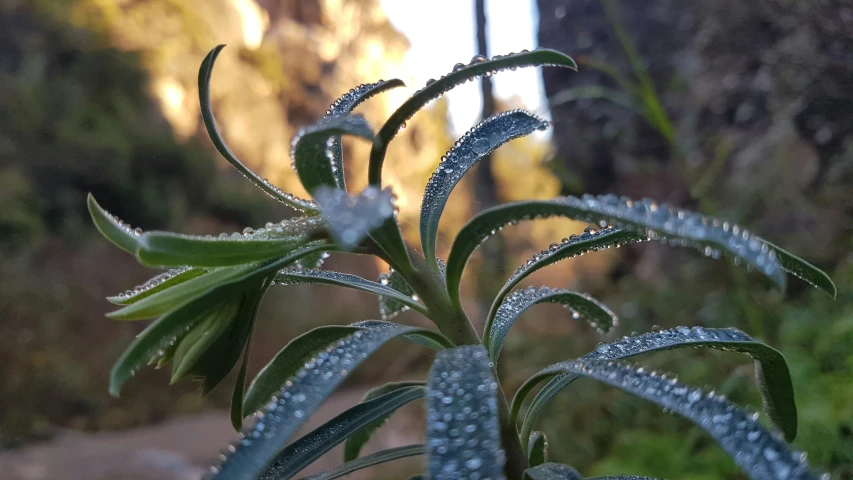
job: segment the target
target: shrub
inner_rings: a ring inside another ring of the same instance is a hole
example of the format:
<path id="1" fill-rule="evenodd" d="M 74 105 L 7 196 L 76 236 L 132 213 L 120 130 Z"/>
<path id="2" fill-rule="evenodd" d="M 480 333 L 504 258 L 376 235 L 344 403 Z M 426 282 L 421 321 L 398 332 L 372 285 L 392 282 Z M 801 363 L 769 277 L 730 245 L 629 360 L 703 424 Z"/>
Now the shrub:
<path id="1" fill-rule="evenodd" d="M 259 412 L 212 474 L 217 478 L 289 478 L 336 445 L 345 443 L 345 464 L 311 478 L 332 479 L 369 466 L 404 457 L 426 454 L 429 478 L 581 479 L 572 467 L 549 462 L 545 435 L 533 429 L 538 414 L 553 396 L 580 377 L 591 378 L 650 401 L 692 421 L 707 431 L 749 476 L 756 479 L 815 478 L 802 453 L 790 451 L 786 443 L 797 435 L 797 416 L 789 370 L 781 353 L 735 329 L 684 327 L 647 333 L 604 343 L 585 356 L 548 366 L 525 382 L 510 403 L 497 380 L 495 367 L 507 332 L 521 313 L 539 303 L 558 303 L 602 333 L 611 330 L 618 321 L 609 309 L 586 294 L 544 287 L 513 290 L 533 272 L 567 258 L 626 244 L 654 240 L 677 246 L 691 246 L 712 257 L 729 256 L 784 289 L 788 272 L 833 296 L 836 288 L 825 274 L 808 263 L 735 225 L 646 199 L 637 201 L 608 195 L 510 203 L 485 210 L 470 220 L 455 238 L 447 262 L 435 257 L 437 224 L 453 187 L 478 160 L 509 140 L 546 128 L 548 122 L 518 109 L 486 119 L 462 137 L 444 157 L 426 187 L 420 218 L 422 253 L 402 240 L 391 190 L 382 188 L 382 167 L 387 146 L 407 120 L 430 101 L 463 82 L 504 69 L 540 65 L 576 68 L 571 58 L 549 49 L 485 59 L 479 56 L 419 90 L 396 110 L 375 136 L 363 117 L 349 113 L 363 100 L 403 83 L 395 79 L 359 86 L 336 101 L 319 122 L 299 132 L 292 144 L 293 167 L 313 200 L 300 199 L 281 191 L 243 165 L 221 140 L 211 109 L 208 84 L 220 46 L 205 58 L 198 77 L 203 120 L 216 148 L 232 165 L 273 198 L 304 213 L 301 217 L 217 238 L 135 230 L 103 210 L 90 195 L 89 208 L 97 228 L 118 247 L 136 256 L 145 265 L 174 268 L 141 286 L 108 300 L 122 307 L 107 316 L 118 319 L 159 318 L 134 340 L 111 371 L 110 391 L 117 396 L 123 383 L 147 364 L 172 364 L 173 379 L 196 376 L 207 393 L 240 363 L 231 406 L 232 424 L 239 429 L 248 412 Z M 271 285 L 333 284 L 378 294 L 382 319 L 317 327 L 287 344 L 245 389 L 248 352 L 258 305 Z M 470 254 L 487 238 L 506 225 L 555 215 L 592 223 L 584 232 L 554 243 L 519 267 L 496 296 L 480 337 L 460 304 L 460 280 Z M 719 395 L 691 387 L 663 374 L 624 362 L 631 356 L 685 347 L 719 349 L 747 354 L 754 360 L 765 413 L 774 426 L 766 426 Z M 359 364 L 385 343 L 399 337 L 437 352 L 426 382 L 389 383 L 374 389 L 360 403 L 303 437 L 288 444 L 297 429 Z M 398 407 L 424 397 L 428 421 L 425 445 L 409 445 L 360 457 L 361 447 Z M 350 135 L 373 141 L 369 165 L 369 186 L 356 195 L 346 191 L 340 136 Z M 393 268 L 379 282 L 319 268 L 328 253 L 376 255 Z M 392 323 L 394 315 L 409 308 L 432 320 L 437 330 Z"/>

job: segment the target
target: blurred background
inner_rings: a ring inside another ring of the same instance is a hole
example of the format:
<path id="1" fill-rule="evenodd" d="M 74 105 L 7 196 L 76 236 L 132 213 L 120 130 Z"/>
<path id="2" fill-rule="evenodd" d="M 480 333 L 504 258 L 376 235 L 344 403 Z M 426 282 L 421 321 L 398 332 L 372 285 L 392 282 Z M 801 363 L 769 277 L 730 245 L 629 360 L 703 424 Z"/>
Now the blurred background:
<path id="1" fill-rule="evenodd" d="M 300 126 L 313 123 L 336 97 L 360 83 L 399 76 L 409 85 L 367 102 L 360 110 L 377 127 L 411 91 L 478 53 L 492 55 L 542 46 L 563 51 L 580 61 L 580 72 L 552 69 L 505 72 L 455 90 L 416 115 L 390 148 L 385 178 L 397 192 L 407 238 L 416 240 L 420 195 L 440 156 L 483 115 L 521 107 L 553 120 L 553 130 L 507 144 L 467 178 L 454 194 L 440 227 L 439 255 L 446 256 L 452 237 L 474 212 L 499 202 L 582 193 L 647 196 L 738 222 L 828 271 L 840 289 L 836 302 L 793 279 L 784 295 L 744 269 L 683 250 L 648 243 L 566 261 L 536 274 L 529 284 L 584 290 L 608 304 L 622 319 L 616 336 L 674 325 L 736 326 L 780 349 L 791 365 L 800 416 L 798 447 L 835 479 L 853 479 L 853 89 L 853 3 L 849 0 L 647 0 L 430 1 L 381 0 L 0 0 L 0 475 L 5 479 L 196 478 L 232 437 L 226 414 L 231 381 L 203 399 L 192 382 L 169 385 L 168 371 L 146 370 L 128 384 L 119 400 L 107 396 L 108 368 L 144 324 L 106 320 L 106 297 L 140 283 L 154 274 L 98 237 L 86 214 L 85 195 L 92 191 L 104 207 L 137 227 L 213 234 L 256 227 L 294 215 L 266 198 L 216 155 L 199 122 L 196 73 L 204 54 L 219 42 L 228 44 L 213 76 L 213 104 L 226 139 L 245 162 L 288 191 L 304 195 L 289 165 L 289 139 Z M 541 419 L 554 458 L 590 475 L 631 473 L 683 479 L 746 478 L 703 431 L 642 401 L 589 382 L 579 382 L 556 398 Z M 313 326 L 378 317 L 377 301 L 366 294 L 324 287 L 275 287 L 266 298 L 250 365 L 255 372 L 287 341 Z M 541 305 L 519 322 L 507 342 L 500 371 L 508 392 L 545 364 L 581 355 L 603 340 L 559 309 Z M 535 252 L 585 227 L 571 221 L 546 221 L 512 227 L 485 244 L 470 265 L 463 287 L 469 313 L 477 319 L 506 277 Z M 677 372 L 683 381 L 713 387 L 738 403 L 760 407 L 749 360 L 717 352 L 686 351 L 647 356 L 642 363 Z M 397 343 L 366 364 L 317 418 L 353 405 L 366 389 L 385 381 L 420 377 L 429 367 L 429 356 Z M 417 442 L 423 421 L 417 408 L 406 408 L 371 445 L 372 449 Z M 367 144 L 346 143 L 348 181 L 354 190 L 366 184 Z M 386 267 L 366 260 L 332 257 L 327 266 L 375 279 Z M 404 478 L 413 466 L 402 463 L 363 478 Z M 400 321 L 419 322 L 411 312 Z"/>

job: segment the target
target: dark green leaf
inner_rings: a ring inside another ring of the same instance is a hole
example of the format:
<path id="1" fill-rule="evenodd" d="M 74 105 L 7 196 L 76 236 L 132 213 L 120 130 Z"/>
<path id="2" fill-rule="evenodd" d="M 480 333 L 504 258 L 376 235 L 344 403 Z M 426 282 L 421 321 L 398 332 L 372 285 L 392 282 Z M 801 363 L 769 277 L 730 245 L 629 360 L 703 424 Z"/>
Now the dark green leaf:
<path id="1" fill-rule="evenodd" d="M 552 463 L 545 463 L 538 466 L 525 470 L 524 475 L 526 480 L 584 480 L 578 471 L 567 465 Z"/>
<path id="2" fill-rule="evenodd" d="M 106 211 L 98 204 L 91 193 L 87 197 L 87 203 L 89 212 L 96 227 L 103 236 L 112 243 L 121 249 L 131 254 L 135 255 L 139 244 L 139 238 L 142 233 L 140 229 L 134 229 Z"/>
<path id="3" fill-rule="evenodd" d="M 579 359 L 573 362 L 565 362 L 549 368 L 552 372 L 587 377 L 621 389 L 636 396 L 646 399 L 692 421 L 708 432 L 751 478 L 781 480 L 817 480 L 818 476 L 811 472 L 803 455 L 791 452 L 778 434 L 770 433 L 755 419 L 720 396 L 694 389 L 677 381 L 667 379 L 666 375 L 656 372 L 649 372 L 642 368 L 629 367 L 610 360 Z"/>
<path id="4" fill-rule="evenodd" d="M 818 268 L 793 254 L 765 240 L 763 240 L 775 253 L 783 269 L 787 272 L 828 294 L 834 299 L 837 294 L 837 289 L 831 278 L 824 272 Z"/>
<path id="5" fill-rule="evenodd" d="M 370 184 L 381 185 L 381 172 L 388 145 L 408 119 L 432 100 L 455 87 L 483 75 L 489 75 L 502 70 L 542 65 L 549 66 L 559 66 L 577 69 L 576 62 L 558 51 L 544 49 L 538 49 L 532 52 L 512 53 L 502 57 L 496 56 L 490 60 L 477 58 L 468 65 L 461 65 L 452 72 L 431 83 L 417 92 L 395 111 L 389 118 L 378 133 L 371 150 L 368 176 Z"/>
<path id="6" fill-rule="evenodd" d="M 349 435 L 345 442 L 344 449 L 344 461 L 347 462 L 354 460 L 358 457 L 362 448 L 370 439 L 375 432 L 384 425 L 396 409 L 389 409 L 386 414 L 379 417 L 375 420 Z M 413 387 L 422 387 L 426 383 L 415 381 L 409 381 L 407 382 L 397 382 L 387 383 L 383 386 L 370 390 L 362 400 L 362 403 L 368 402 L 390 393 Z"/>
<path id="7" fill-rule="evenodd" d="M 404 338 L 413 343 L 419 344 L 436 351 L 456 346 L 447 338 L 440 333 L 436 331 L 424 328 L 409 327 L 411 329 L 409 333 L 403 335 Z M 403 326 L 393 322 L 378 320 L 367 320 L 352 324 L 361 328 L 380 329 L 397 329 Z"/>
<path id="8" fill-rule="evenodd" d="M 735 329 L 715 329 L 678 327 L 673 329 L 649 333 L 633 337 L 627 337 L 609 344 L 602 343 L 592 352 L 577 360 L 616 360 L 650 352 L 681 348 L 708 348 L 739 352 L 750 356 L 755 362 L 757 378 L 762 395 L 765 410 L 772 421 L 781 428 L 789 440 L 795 438 L 797 430 L 797 411 L 789 371 L 783 356 L 777 351 L 766 345 L 752 340 L 748 335 Z M 513 401 L 510 417 L 514 423 L 524 398 L 536 384 L 547 379 L 551 380 L 535 397 L 527 413 L 522 430 L 522 438 L 528 435 L 539 412 L 556 393 L 578 377 L 561 373 L 561 362 L 539 372 L 522 385 Z"/>
<path id="9" fill-rule="evenodd" d="M 276 284 L 283 285 L 306 284 L 326 284 L 340 286 L 373 293 L 383 298 L 393 299 L 397 303 L 425 315 L 427 314 L 425 307 L 417 302 L 410 296 L 404 295 L 390 286 L 370 281 L 361 277 L 354 275 L 327 270 L 305 269 L 284 269 L 278 273 L 275 279 Z"/>
<path id="10" fill-rule="evenodd" d="M 308 200 L 301 199 L 276 187 L 243 164 L 227 146 L 218 129 L 212 110 L 210 95 L 210 84 L 213 68 L 217 57 L 225 45 L 219 45 L 209 52 L 202 63 L 199 72 L 198 79 L 199 97 L 203 122 L 214 146 L 223 157 L 242 174 L 262 190 L 273 198 L 297 210 L 313 213 L 319 212 L 317 205 Z"/>
<path id="11" fill-rule="evenodd" d="M 374 83 L 360 85 L 350 90 L 334 102 L 326 112 L 326 117 L 350 113 L 354 108 L 366 100 L 375 95 L 391 89 L 405 85 L 400 79 L 393 79 L 388 81 L 380 80 Z M 335 178 L 336 186 L 341 189 L 345 189 L 345 180 L 342 145 L 340 136 L 333 136 L 328 147 L 328 151 L 331 156 L 332 168 Z"/>
<path id="12" fill-rule="evenodd" d="M 554 303 L 561 304 L 570 311 L 574 319 L 582 319 L 602 333 L 606 333 L 618 323 L 618 319 L 612 311 L 588 295 L 561 289 L 552 289 L 544 286 L 537 290 L 533 286 L 523 290 L 517 290 L 507 297 L 501 305 L 494 319 L 489 319 L 484 330 L 484 344 L 488 350 L 492 359 L 496 364 L 506 336 L 512 326 L 522 313 L 534 305 L 542 303 Z"/>
<path id="13" fill-rule="evenodd" d="M 438 224 L 449 195 L 468 170 L 480 160 L 504 144 L 512 140 L 529 134 L 537 130 L 543 130 L 548 127 L 548 122 L 530 113 L 520 110 L 513 110 L 489 117 L 477 125 L 456 142 L 455 146 L 443 156 L 436 170 L 432 175 L 426 187 L 421 208 L 420 221 L 421 242 L 425 258 L 434 261 Z"/>
<path id="14" fill-rule="evenodd" d="M 343 172 L 339 170 L 333 151 L 334 139 L 344 134 L 351 135 L 373 141 L 373 133 L 371 127 L 362 115 L 339 114 L 326 116 L 313 125 L 299 130 L 292 143 L 291 155 L 292 165 L 305 189 L 314 196 L 318 187 L 323 186 L 336 189 L 344 187 L 339 184 L 338 176 L 343 176 Z"/>
<path id="15" fill-rule="evenodd" d="M 188 267 L 179 267 L 159 274 L 144 283 L 122 293 L 111 297 L 107 297 L 107 300 L 116 305 L 128 305 L 159 292 L 204 274 L 210 270 Z"/>
<path id="16" fill-rule="evenodd" d="M 493 366 L 484 347 L 467 345 L 438 352 L 428 376 L 426 398 L 427 424 L 428 471 L 431 478 L 491 478 L 497 480 L 505 478 L 503 468 L 506 458 L 501 444 L 497 397 L 498 386 L 493 373 Z"/>
<path id="17" fill-rule="evenodd" d="M 641 235 L 676 245 L 689 245 L 699 248 L 707 255 L 716 257 L 725 252 L 756 269 L 781 287 L 785 286 L 785 275 L 774 252 L 759 238 L 737 226 L 698 214 L 648 200 L 634 201 L 609 195 L 598 196 L 584 195 L 582 199 L 574 197 L 563 197 L 551 200 L 515 202 L 494 207 L 481 212 L 465 225 L 455 239 L 447 265 L 447 282 L 449 291 L 455 303 L 459 304 L 459 285 L 463 269 L 470 255 L 479 244 L 505 225 L 519 221 L 559 216 L 571 219 L 607 225 L 612 224 Z"/>
<path id="18" fill-rule="evenodd" d="M 323 209 L 323 217 L 326 221 L 328 230 L 331 235 L 338 243 L 349 246 L 355 246 L 370 233 L 379 227 L 394 214 L 394 208 L 392 194 L 390 188 L 382 190 L 369 186 L 358 195 L 349 195 L 342 190 L 321 186 L 314 193 L 316 199 Z"/>
<path id="19" fill-rule="evenodd" d="M 417 296 L 413 289 L 401 274 L 392 268 L 389 273 L 382 273 L 379 278 L 379 283 L 399 293 L 403 296 L 413 301 Z M 401 301 L 395 296 L 380 296 L 379 301 L 379 309 L 381 320 L 389 320 L 412 307 L 406 302 Z"/>
<path id="20" fill-rule="evenodd" d="M 342 477 L 359 470 L 372 466 L 403 458 L 422 455 L 424 454 L 425 450 L 424 446 L 418 444 L 388 449 L 377 452 L 346 463 L 335 468 L 309 477 L 305 477 L 301 480 L 331 480 Z"/>
<path id="21" fill-rule="evenodd" d="M 202 356 L 233 324 L 237 319 L 237 315 L 242 308 L 246 300 L 245 293 L 237 300 L 230 302 L 206 315 L 204 319 L 199 322 L 185 335 L 178 342 L 178 346 L 174 354 L 171 382 L 176 382 L 188 374 Z"/>
<path id="22" fill-rule="evenodd" d="M 412 332 L 414 328 L 402 327 L 394 329 L 360 329 L 332 344 L 299 369 L 295 375 L 286 381 L 276 395 L 270 400 L 253 428 L 247 431 L 233 453 L 224 460 L 215 470 L 217 479 L 254 479 L 269 465 L 301 425 L 361 362 L 392 338 Z"/>
<path id="23" fill-rule="evenodd" d="M 200 267 L 217 267 L 238 265 L 265 260 L 282 256 L 309 242 L 311 238 L 308 232 L 296 236 L 272 239 L 242 239 L 238 240 L 201 237 L 164 232 L 151 232 L 141 235 L 137 255 L 142 263 L 151 266 L 173 266 L 188 265 Z"/>
<path id="24" fill-rule="evenodd" d="M 536 431 L 531 434 L 528 443 L 528 462 L 531 467 L 536 467 L 547 462 L 548 460 L 548 442 L 545 433 L 540 431 Z"/>
<path id="25" fill-rule="evenodd" d="M 628 243 L 648 240 L 645 236 L 614 227 L 609 227 L 598 231 L 587 229 L 582 235 L 571 235 L 558 243 L 552 243 L 548 249 L 536 254 L 516 270 L 499 292 L 494 300 L 489 313 L 488 319 L 493 319 L 499 307 L 510 291 L 524 279 L 540 269 L 562 260 L 582 255 L 588 252 L 601 250 L 614 247 L 618 247 Z"/>
<path id="26" fill-rule="evenodd" d="M 394 268 L 401 271 L 412 269 L 411 262 L 406 244 L 403 237 L 395 214 L 385 220 L 383 224 L 369 233 L 369 236 L 375 245 L 382 253 L 381 257 L 389 263 Z"/>
<path id="27" fill-rule="evenodd" d="M 424 394 L 424 386 L 410 386 L 389 392 L 371 400 L 365 401 L 349 409 L 286 447 L 266 469 L 260 476 L 260 480 L 284 480 L 292 477 L 322 455 L 351 436 L 371 426 L 377 422 L 381 423 L 396 410 L 402 406 L 416 399 L 422 398 Z"/>

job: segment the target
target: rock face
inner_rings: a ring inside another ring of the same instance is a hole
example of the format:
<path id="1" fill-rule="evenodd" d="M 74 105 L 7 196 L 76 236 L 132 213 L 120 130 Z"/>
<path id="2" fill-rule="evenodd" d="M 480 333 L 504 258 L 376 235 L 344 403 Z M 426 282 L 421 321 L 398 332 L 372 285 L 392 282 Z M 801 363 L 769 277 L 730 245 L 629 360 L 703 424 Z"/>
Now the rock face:
<path id="1" fill-rule="evenodd" d="M 734 208 L 728 216 L 755 226 L 768 236 L 808 228 L 810 238 L 824 237 L 831 248 L 817 248 L 793 237 L 788 245 L 818 262 L 839 259 L 845 236 L 840 220 L 853 204 L 849 183 L 853 176 L 853 116 L 853 95 L 847 87 L 853 77 L 853 8 L 846 0 L 739 2 L 734 0 L 687 2 L 656 0 L 648 2 L 540 0 L 540 45 L 565 51 L 581 60 L 603 61 L 634 82 L 638 80 L 603 5 L 611 5 L 646 70 L 675 132 L 672 145 L 639 115 L 608 100 L 580 100 L 553 108 L 558 153 L 567 170 L 576 174 L 577 183 L 564 181 L 566 192 L 611 192 L 633 196 L 648 196 L 689 205 L 702 196 Z M 577 74 L 548 68 L 544 72 L 545 89 L 552 99 L 570 87 L 597 85 L 625 92 L 615 80 L 587 64 Z"/>

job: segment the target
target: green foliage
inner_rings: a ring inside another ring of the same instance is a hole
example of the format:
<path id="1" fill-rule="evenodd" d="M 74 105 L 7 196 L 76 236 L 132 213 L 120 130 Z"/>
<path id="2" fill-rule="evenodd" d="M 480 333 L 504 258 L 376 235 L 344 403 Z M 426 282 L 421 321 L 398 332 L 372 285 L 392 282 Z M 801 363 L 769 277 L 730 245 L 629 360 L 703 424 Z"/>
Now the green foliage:
<path id="1" fill-rule="evenodd" d="M 698 247 L 707 257 L 729 256 L 783 287 L 788 271 L 835 297 L 835 285 L 820 270 L 737 226 L 663 204 L 605 196 L 519 202 L 486 210 L 467 223 L 454 241 L 445 273 L 434 258 L 435 229 L 449 191 L 480 155 L 544 125 L 532 115 L 516 111 L 487 119 L 471 132 L 444 158 L 427 187 L 422 218 L 424 255 L 403 243 L 389 189 L 381 190 L 381 170 L 387 146 L 406 119 L 442 92 L 473 78 L 508 68 L 546 64 L 574 68 L 573 60 L 547 49 L 488 60 L 479 56 L 416 93 L 373 136 L 362 119 L 349 111 L 365 97 L 399 83 L 394 81 L 357 87 L 331 107 L 326 117 L 296 136 L 293 165 L 314 201 L 294 199 L 251 172 L 231 154 L 216 130 L 209 104 L 209 76 L 221 47 L 215 48 L 203 62 L 198 78 L 204 119 L 216 147 L 241 172 L 275 198 L 309 215 L 236 237 L 200 238 L 160 232 L 142 233 L 131 229 L 89 201 L 94 223 L 108 239 L 148 265 L 185 265 L 157 281 L 111 300 L 124 306 L 110 316 L 126 319 L 158 317 L 132 344 L 113 369 L 110 392 L 117 394 L 122 384 L 147 363 L 174 362 L 173 378 L 194 374 L 212 388 L 246 351 L 232 398 L 232 419 L 236 428 L 248 412 L 259 410 L 256 422 L 244 430 L 239 441 L 213 473 L 220 479 L 289 478 L 331 447 L 345 441 L 345 465 L 312 478 L 334 478 L 367 466 L 407 456 L 427 454 L 426 473 L 432 478 L 582 478 L 573 467 L 549 462 L 545 435 L 531 429 L 543 405 L 577 378 L 585 377 L 630 393 L 689 420 L 707 432 L 749 477 L 758 479 L 817 478 L 802 456 L 790 450 L 781 437 L 792 440 L 797 432 L 797 413 L 789 368 L 780 353 L 735 329 L 678 328 L 633 336 L 602 345 L 587 355 L 548 366 L 523 384 L 510 408 L 499 382 L 494 363 L 511 326 L 523 311 L 540 302 L 560 303 L 604 332 L 617 324 L 614 313 L 585 294 L 547 288 L 510 291 L 530 273 L 567 258 L 628 243 L 655 239 L 668 244 Z M 380 320 L 318 327 L 291 341 L 268 363 L 243 394 L 248 348 L 258 304 L 271 284 L 326 283 L 379 294 L 386 318 L 409 306 L 433 322 L 438 329 L 415 328 Z M 558 215 L 599 225 L 550 247 L 519 269 L 497 296 L 481 339 L 460 303 L 459 285 L 468 257 L 485 239 L 507 224 Z M 736 351 L 754 358 L 765 412 L 776 426 L 766 426 L 721 396 L 695 388 L 656 372 L 620 360 L 647 352 L 694 347 Z M 373 391 L 364 401 L 301 438 L 290 442 L 300 426 L 354 369 L 385 344 L 398 336 L 438 351 L 425 384 L 390 384 Z M 398 407 L 425 395 L 427 418 L 427 445 L 402 447 L 358 458 L 361 447 Z M 339 135 L 346 133 L 373 139 L 369 176 L 371 185 L 358 195 L 345 190 Z M 375 255 L 394 268 L 380 283 L 343 273 L 313 268 L 326 252 Z M 546 379 L 551 381 L 536 395 L 522 418 L 525 398 Z"/>

